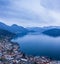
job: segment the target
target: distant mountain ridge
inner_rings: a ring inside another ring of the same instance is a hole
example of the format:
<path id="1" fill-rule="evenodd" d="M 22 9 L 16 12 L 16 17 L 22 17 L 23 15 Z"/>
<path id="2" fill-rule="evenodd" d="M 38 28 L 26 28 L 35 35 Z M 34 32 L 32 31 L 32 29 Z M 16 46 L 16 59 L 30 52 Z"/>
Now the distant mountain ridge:
<path id="1" fill-rule="evenodd" d="M 14 24 L 11 26 L 9 26 L 1 22 L 0 23 L 0 29 L 7 30 L 8 31 L 16 34 L 21 33 L 27 33 L 28 30 L 25 28 L 21 26 L 19 26 L 15 24 Z"/>
<path id="2" fill-rule="evenodd" d="M 54 28 L 59 29 L 60 29 L 60 26 L 49 26 L 45 27 L 27 27 L 27 29 L 31 32 L 40 32 L 41 33 L 47 30 L 54 29 Z"/>
<path id="3" fill-rule="evenodd" d="M 16 36 L 21 36 L 25 35 L 29 33 L 42 34 L 40 33 L 45 34 L 51 36 L 57 37 L 55 36 L 60 36 L 60 26 L 54 26 L 42 27 L 31 27 L 25 28 L 21 26 L 19 26 L 15 24 L 14 24 L 11 26 L 9 26 L 1 22 L 0 23 L 0 31 L 5 32 L 3 31 L 5 30 L 6 34 L 8 32 L 18 35 Z M 3 34 L 1 32 L 0 33 Z"/>

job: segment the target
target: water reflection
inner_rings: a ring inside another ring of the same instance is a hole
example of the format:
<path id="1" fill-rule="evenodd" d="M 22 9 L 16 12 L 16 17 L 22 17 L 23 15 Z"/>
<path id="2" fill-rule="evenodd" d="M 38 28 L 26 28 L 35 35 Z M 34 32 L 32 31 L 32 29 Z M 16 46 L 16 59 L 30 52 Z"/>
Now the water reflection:
<path id="1" fill-rule="evenodd" d="M 26 54 L 30 55 L 34 55 L 47 56 L 54 58 L 58 58 L 56 59 L 60 58 L 60 37 L 55 38 L 53 37 L 47 36 L 42 34 L 38 35 L 37 34 L 35 35 L 28 34 L 28 35 L 23 36 L 25 37 L 20 37 L 12 40 L 19 43 L 21 50 L 22 51 Z"/>

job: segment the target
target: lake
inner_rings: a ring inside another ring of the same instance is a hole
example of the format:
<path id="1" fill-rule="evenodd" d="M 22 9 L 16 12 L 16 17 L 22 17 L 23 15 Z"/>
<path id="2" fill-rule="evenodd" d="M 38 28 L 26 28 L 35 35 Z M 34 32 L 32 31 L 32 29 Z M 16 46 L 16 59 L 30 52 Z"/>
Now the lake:
<path id="1" fill-rule="evenodd" d="M 34 34 L 29 34 L 22 37 L 19 37 L 15 39 L 12 39 L 13 42 L 18 42 L 18 43 L 20 46 L 21 51 L 28 55 L 34 55 L 34 56 L 36 55 L 39 56 L 37 55 L 42 56 L 47 56 L 53 59 L 60 59 L 60 37 L 51 37 L 46 35 L 40 34 L 36 35 L 38 34 L 34 35 L 36 34 L 32 35 Z"/>

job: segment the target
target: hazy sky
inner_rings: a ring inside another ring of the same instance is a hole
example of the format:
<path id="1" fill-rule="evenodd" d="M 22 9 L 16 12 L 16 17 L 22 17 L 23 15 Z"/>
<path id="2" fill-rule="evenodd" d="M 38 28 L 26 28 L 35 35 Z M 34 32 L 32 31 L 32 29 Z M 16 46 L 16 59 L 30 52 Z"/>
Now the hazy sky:
<path id="1" fill-rule="evenodd" d="M 60 25 L 60 0 L 0 0 L 0 21 L 5 23 L 9 25 L 14 24 L 16 24 L 21 25 L 26 27 L 33 26 L 49 26 L 50 25 L 55 26 L 53 25 L 57 26 Z"/>

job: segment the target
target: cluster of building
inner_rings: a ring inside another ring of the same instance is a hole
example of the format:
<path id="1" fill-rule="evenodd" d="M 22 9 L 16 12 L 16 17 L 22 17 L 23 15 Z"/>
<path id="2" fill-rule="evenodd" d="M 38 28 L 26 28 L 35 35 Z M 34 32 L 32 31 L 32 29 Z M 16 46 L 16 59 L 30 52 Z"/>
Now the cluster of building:
<path id="1" fill-rule="evenodd" d="M 53 61 L 50 59 L 45 57 L 35 56 L 30 56 L 26 55 L 20 51 L 20 48 L 18 44 L 16 43 L 10 42 L 10 39 L 9 41 L 6 37 L 5 39 L 1 39 L 0 42 L 0 64 L 60 64 L 60 62 L 58 61 Z"/>

